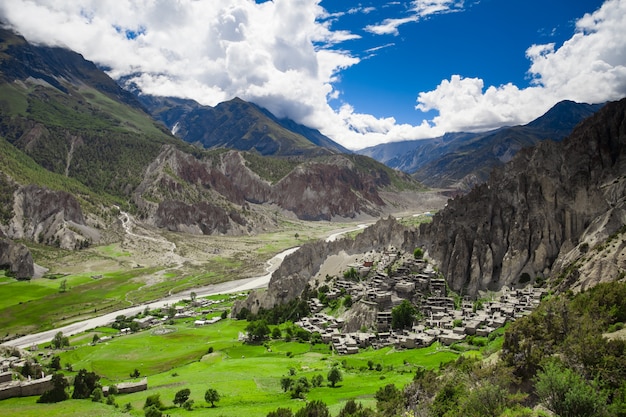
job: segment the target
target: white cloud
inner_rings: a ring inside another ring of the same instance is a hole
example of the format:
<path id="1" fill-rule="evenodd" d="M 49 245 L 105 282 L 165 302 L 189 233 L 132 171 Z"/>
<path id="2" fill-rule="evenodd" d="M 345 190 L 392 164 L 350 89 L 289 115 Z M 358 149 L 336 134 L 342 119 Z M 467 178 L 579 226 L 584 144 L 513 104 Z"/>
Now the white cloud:
<path id="1" fill-rule="evenodd" d="M 463 0 L 414 0 L 408 12 L 407 16 L 399 18 L 387 18 L 381 23 L 366 26 L 363 30 L 378 35 L 399 35 L 399 27 L 405 24 L 417 22 L 432 15 L 454 12 L 462 10 L 464 2 Z"/>
<path id="2" fill-rule="evenodd" d="M 412 15 L 407 17 L 401 18 L 393 18 L 385 19 L 382 23 L 374 25 L 369 25 L 364 28 L 365 31 L 379 35 L 385 35 L 387 34 L 398 35 L 399 33 L 398 27 L 405 24 L 418 21 L 419 17 L 416 15 Z"/>
<path id="3" fill-rule="evenodd" d="M 383 142 L 439 136 L 447 131 L 486 129 L 527 122 L 540 115 L 560 99 L 597 102 L 624 97 L 626 90 L 626 0 L 607 0 L 600 10 L 579 19 L 575 35 L 561 46 L 550 44 L 529 46 L 527 52 L 531 87 L 523 88 L 510 84 L 487 87 L 482 79 L 455 75 L 432 90 L 418 93 L 416 108 L 421 111 L 436 111 L 438 116 L 417 126 L 400 124 L 392 117 L 380 118 L 356 112 L 349 103 L 334 111 L 328 101 L 343 99 L 336 86 L 344 70 L 361 62 L 349 51 L 336 48 L 343 42 L 359 38 L 358 33 L 332 30 L 333 21 L 342 13 L 328 14 L 317 0 L 276 0 L 259 4 L 249 0 L 198 1 L 188 0 L 12 0 L 0 3 L 0 17 L 9 22 L 31 41 L 66 46 L 83 54 L 86 58 L 111 68 L 112 77 L 141 73 L 135 80 L 146 93 L 191 98 L 210 106 L 237 96 L 263 106 L 280 117 L 285 116 L 318 129 L 345 146 L 356 149 Z M 408 15 L 399 19 L 390 19 L 370 29 L 374 33 L 397 33 L 402 24 L 413 22 L 438 14 L 463 10 L 463 2 L 448 0 L 416 0 L 411 3 Z M 361 8 L 360 13 L 372 11 Z"/>
<path id="4" fill-rule="evenodd" d="M 432 120 L 434 126 L 449 131 L 467 131 L 484 130 L 506 125 L 526 123 L 541 115 L 557 102 L 566 99 L 582 102 L 595 103 L 619 99 L 626 96 L 626 31 L 626 0 L 607 0 L 596 13 L 586 15 L 578 21 L 576 33 L 558 49 L 554 44 L 531 45 L 525 53 L 531 63 L 528 73 L 532 78 L 532 86 L 521 89 L 511 84 L 485 87 L 483 80 L 476 78 L 464 78 L 456 74 L 449 80 L 443 80 L 435 90 L 419 93 L 416 108 L 423 111 L 437 110 L 440 114 Z"/>

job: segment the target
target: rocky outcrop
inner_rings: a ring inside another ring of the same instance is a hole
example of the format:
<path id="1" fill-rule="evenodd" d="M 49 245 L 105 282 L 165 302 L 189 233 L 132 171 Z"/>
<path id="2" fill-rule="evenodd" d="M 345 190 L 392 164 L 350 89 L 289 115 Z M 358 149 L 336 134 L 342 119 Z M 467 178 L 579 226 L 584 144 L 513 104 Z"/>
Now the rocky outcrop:
<path id="1" fill-rule="evenodd" d="M 94 229 L 86 225 L 80 205 L 74 196 L 66 192 L 60 191 L 54 191 L 34 185 L 19 187 L 14 194 L 13 216 L 7 228 L 6 235 L 12 239 L 28 239 L 43 243 L 55 245 L 62 248 L 71 250 L 85 247 L 99 239 L 99 233 Z"/>
<path id="2" fill-rule="evenodd" d="M 380 207 L 386 205 L 378 193 L 379 188 L 390 185 L 390 178 L 379 179 L 373 176 L 364 174 L 356 170 L 353 163 L 343 156 L 336 156 L 328 163 L 314 163 L 304 164 L 298 167 L 274 186 L 271 195 L 272 202 L 287 210 L 294 212 L 302 220 L 330 220 L 334 217 L 353 217 L 358 214 L 362 213 L 374 216 L 380 214 Z"/>
<path id="3" fill-rule="evenodd" d="M 226 212 L 223 208 L 204 202 L 196 203 L 189 205 L 179 201 L 164 201 L 158 205 L 156 216 L 156 225 L 169 230 L 188 233 L 210 235 L 215 233 L 226 234 L 231 228 L 231 223 L 235 223 L 239 225 L 244 225 L 245 221 L 241 215 L 234 211 L 230 213 Z"/>
<path id="4" fill-rule="evenodd" d="M 34 264 L 30 250 L 25 246 L 23 244 L 17 243 L 5 238 L 0 230 L 0 269 L 8 269 L 13 276 L 18 279 L 30 279 L 34 274 Z"/>

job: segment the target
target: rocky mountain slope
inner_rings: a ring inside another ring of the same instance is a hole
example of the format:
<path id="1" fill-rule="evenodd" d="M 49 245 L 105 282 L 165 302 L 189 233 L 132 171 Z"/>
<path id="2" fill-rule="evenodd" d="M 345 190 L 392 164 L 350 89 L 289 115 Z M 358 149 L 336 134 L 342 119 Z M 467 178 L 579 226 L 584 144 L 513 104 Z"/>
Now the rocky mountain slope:
<path id="1" fill-rule="evenodd" d="M 245 307 L 253 311 L 291 300 L 300 294 L 328 257 L 341 251 L 352 254 L 384 249 L 390 245 L 410 252 L 417 247 L 425 249 L 428 258 L 436 264 L 452 290 L 462 295 L 477 296 L 480 291 L 497 291 L 503 287 L 547 282 L 552 288 L 561 290 L 586 288 L 599 282 L 622 279 L 626 273 L 626 99 L 605 105 L 599 112 L 581 123 L 564 142 L 545 141 L 535 147 L 522 150 L 507 164 L 494 172 L 486 183 L 473 189 L 469 194 L 450 200 L 445 208 L 434 216 L 432 223 L 423 224 L 418 228 L 406 228 L 392 218 L 380 221 L 353 239 L 310 244 L 288 257 L 272 277 L 267 292 L 253 294 L 236 308 Z"/>
<path id="2" fill-rule="evenodd" d="M 515 284 L 525 277 L 535 278 L 553 276 L 570 259 L 603 242 L 626 223 L 625 189 L 626 185 L 626 99 L 608 105 L 578 126 L 563 143 L 545 141 L 533 148 L 521 151 L 511 162 L 493 173 L 487 183 L 476 188 L 466 196 L 449 201 L 447 208 L 434 218 L 433 223 L 422 228 L 416 242 L 425 245 L 432 257 L 438 260 L 442 271 L 455 291 L 471 294 L 483 289 L 497 289 L 505 285 Z M 606 279 L 616 278 L 624 266 L 622 262 L 618 262 Z"/>
<path id="3" fill-rule="evenodd" d="M 253 205 L 273 206 L 288 212 L 303 220 L 331 220 L 335 218 L 351 218 L 358 215 L 380 216 L 395 202 L 387 200 L 380 191 L 389 190 L 399 193 L 403 190 L 412 193 L 419 192 L 419 184 L 365 157 L 353 155 L 335 155 L 285 166 L 286 162 L 281 159 L 262 158 L 255 155 L 232 150 L 215 152 L 202 158 L 196 158 L 173 147 L 166 147 L 163 151 L 147 169 L 142 182 L 132 195 L 144 218 L 157 226 L 172 230 L 206 234 L 251 232 L 268 226 L 269 219 L 254 213 Z M 272 164 L 276 165 L 275 172 L 283 171 L 283 175 L 269 175 L 256 169 L 257 163 L 263 163 L 266 170 Z"/>
<path id="4" fill-rule="evenodd" d="M 429 186 L 443 188 L 455 188 L 467 192 L 475 185 L 485 182 L 494 168 L 499 167 L 510 160 L 521 149 L 533 146 L 544 140 L 562 141 L 579 122 L 595 113 L 601 106 L 564 101 L 557 104 L 541 117 L 523 126 L 508 127 L 482 133 L 451 133 L 438 138 L 403 142 L 396 144 L 383 144 L 359 151 L 360 154 L 368 155 L 389 166 L 411 174 L 420 181 Z"/>
<path id="5" fill-rule="evenodd" d="M 276 228 L 282 216 L 311 220 L 329 220 L 362 216 L 377 216 L 400 209 L 407 194 L 416 199 L 423 187 L 407 175 L 395 171 L 367 157 L 337 153 L 342 149 L 312 130 L 294 125 L 291 132 L 264 110 L 238 99 L 222 104 L 230 119 L 223 123 L 209 118 L 197 124 L 203 128 L 210 119 L 236 143 L 249 143 L 252 152 L 222 149 L 207 151 L 174 137 L 165 126 L 151 118 L 132 94 L 124 90 L 91 62 L 85 61 L 80 55 L 65 49 L 31 45 L 24 38 L 0 28 L 0 189 L 0 229 L 5 239 L 26 239 L 67 249 L 76 249 L 116 238 L 105 231 L 118 220 L 120 208 L 149 225 L 169 230 L 199 234 L 243 234 Z M 234 123 L 266 130 L 276 143 L 236 129 L 227 130 Z M 296 155 L 289 158 L 265 157 L 258 153 L 268 145 Z M 184 106 L 185 100 L 163 99 Z"/>
<path id="6" fill-rule="evenodd" d="M 316 156 L 351 152 L 316 130 L 298 124 L 288 119 L 278 119 L 268 111 L 256 105 L 237 98 L 221 103 L 214 107 L 201 105 L 194 101 L 144 95 L 139 93 L 137 97 L 153 116 L 164 123 L 174 134 L 187 142 L 197 144 L 209 149 L 218 148 L 226 148 L 247 151 L 256 151 L 262 155 L 283 156 Z"/>

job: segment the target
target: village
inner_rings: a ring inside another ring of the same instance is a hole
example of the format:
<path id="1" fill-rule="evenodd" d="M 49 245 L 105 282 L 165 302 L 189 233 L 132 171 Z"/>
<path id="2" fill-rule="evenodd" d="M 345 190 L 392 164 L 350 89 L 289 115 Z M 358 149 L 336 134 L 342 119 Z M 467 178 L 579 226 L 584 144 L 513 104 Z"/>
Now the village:
<path id="1" fill-rule="evenodd" d="M 366 331 L 344 332 L 345 319 L 331 316 L 322 312 L 324 305 L 318 298 L 309 299 L 309 306 L 312 316 L 303 318 L 295 324 L 312 333 L 318 332 L 325 343 L 330 343 L 338 354 L 355 354 L 362 348 L 393 346 L 399 349 L 406 349 L 427 347 L 436 342 L 448 346 L 465 340 L 470 336 L 486 337 L 509 322 L 528 314 L 537 307 L 545 293 L 544 289 L 530 286 L 520 289 L 504 289 L 496 299 L 487 301 L 460 299 L 455 306 L 455 299 L 448 294 L 446 283 L 425 259 L 401 257 L 392 247 L 364 261 L 350 266 L 357 272 L 357 279 L 335 279 L 328 281 L 332 288 L 324 295 L 327 301 L 349 294 L 354 302 L 375 312 L 376 322 Z M 407 300 L 418 309 L 418 318 L 410 329 L 392 329 L 392 309 L 401 304 L 403 300 Z M 394 264 L 400 265 L 391 269 Z M 374 257 L 380 257 L 375 262 Z"/>
<path id="2" fill-rule="evenodd" d="M 324 298 L 326 303 L 348 296 L 353 300 L 351 308 L 356 308 L 374 318 L 373 322 L 357 331 L 345 331 L 349 327 L 345 317 L 335 317 L 325 312 L 326 305 L 316 296 L 307 301 L 311 314 L 307 317 L 303 317 L 294 324 L 311 333 L 319 333 L 323 342 L 329 344 L 337 354 L 356 354 L 361 349 L 371 347 L 377 349 L 388 346 L 398 349 L 426 348 L 436 342 L 446 346 L 465 341 L 469 337 L 486 337 L 509 322 L 528 314 L 537 307 L 545 293 L 545 289 L 528 286 L 516 289 L 506 289 L 487 300 L 472 300 L 449 293 L 446 282 L 424 258 L 403 256 L 392 247 L 380 252 L 372 252 L 361 262 L 350 265 L 352 274 L 344 274 L 344 278 L 328 277 L 317 286 L 325 286 Z M 112 337 L 120 337 L 138 331 L 150 329 L 154 332 L 167 332 L 172 319 L 192 319 L 194 328 L 213 324 L 228 317 L 228 309 L 223 306 L 223 302 L 246 296 L 245 293 L 227 296 L 221 300 L 197 299 L 192 292 L 192 298 L 181 304 L 167 306 L 158 311 L 147 311 L 136 317 L 120 316 L 110 325 L 119 330 L 118 336 L 107 336 L 94 339 L 93 343 L 105 343 Z M 43 374 L 34 378 L 16 378 L 18 370 L 24 366 L 26 358 L 5 353 L 0 363 L 0 399 L 21 396 L 40 395 L 51 387 L 51 375 Z M 401 304 L 405 299 L 418 311 L 410 328 L 392 329 L 393 309 Z M 135 392 L 147 389 L 147 378 L 140 381 L 118 384 L 118 392 Z M 247 340 L 246 335 L 239 335 L 242 341 Z M 37 355 L 52 355 L 40 351 Z"/>

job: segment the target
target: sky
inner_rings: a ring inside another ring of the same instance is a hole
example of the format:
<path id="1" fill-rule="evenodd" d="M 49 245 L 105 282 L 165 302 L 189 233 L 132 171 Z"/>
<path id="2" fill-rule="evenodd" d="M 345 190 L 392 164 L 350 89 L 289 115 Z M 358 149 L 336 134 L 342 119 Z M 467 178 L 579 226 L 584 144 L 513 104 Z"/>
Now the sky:
<path id="1" fill-rule="evenodd" d="M 353 151 L 386 142 L 437 137 L 447 132 L 491 130 L 502 126 L 524 124 L 536 119 L 562 99 L 595 104 L 626 97 L 626 0 L 425 0 L 403 1 L 297 0 L 0 0 L 0 20 L 34 43 L 67 47 L 100 65 L 115 79 L 131 80 L 147 94 L 190 98 L 209 106 L 238 97 L 266 108 L 279 117 L 287 117 L 318 130 Z"/>

